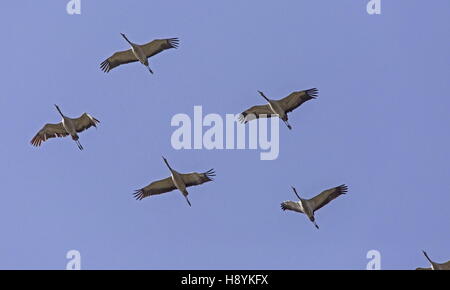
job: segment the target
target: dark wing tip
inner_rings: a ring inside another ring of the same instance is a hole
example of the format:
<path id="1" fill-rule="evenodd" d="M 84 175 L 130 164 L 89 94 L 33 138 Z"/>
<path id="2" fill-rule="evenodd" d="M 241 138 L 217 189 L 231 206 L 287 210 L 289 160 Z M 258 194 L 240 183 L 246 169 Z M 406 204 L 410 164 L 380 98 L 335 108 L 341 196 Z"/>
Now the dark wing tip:
<path id="1" fill-rule="evenodd" d="M 37 136 L 33 138 L 30 142 L 30 144 L 36 147 L 40 146 L 41 145 L 41 141 Z"/>
<path id="2" fill-rule="evenodd" d="M 145 197 L 144 194 L 143 189 L 138 189 L 140 190 L 135 190 L 135 193 L 134 191 L 133 195 L 136 200 L 141 200 Z"/>
<path id="3" fill-rule="evenodd" d="M 100 65 L 101 70 L 105 72 L 106 73 L 107 73 L 111 70 L 110 68 L 110 64 L 108 60 L 104 60 L 106 61 L 103 61 Z"/>
<path id="4" fill-rule="evenodd" d="M 179 38 L 171 38 L 167 40 L 170 47 L 173 48 L 177 49 L 179 46 Z"/>
<path id="5" fill-rule="evenodd" d="M 287 208 L 284 202 L 280 204 L 282 210 L 285 211 L 287 210 Z"/>
<path id="6" fill-rule="evenodd" d="M 249 121 L 247 117 L 247 115 L 248 115 L 246 111 L 241 113 L 240 113 L 238 117 L 238 121 L 241 123 L 245 123 L 244 124 L 248 122 Z"/>
<path id="7" fill-rule="evenodd" d="M 42 146 L 41 145 L 44 140 L 39 136 L 39 132 L 38 134 L 34 136 L 32 140 L 30 141 L 31 145 L 35 146 L 36 147 Z"/>
<path id="8" fill-rule="evenodd" d="M 318 90 L 317 88 L 314 88 L 307 90 L 306 93 L 309 97 L 315 99 L 313 98 L 317 98 L 318 94 Z"/>
<path id="9" fill-rule="evenodd" d="M 212 177 L 216 176 L 216 174 L 214 170 L 215 169 L 211 169 L 204 173 L 204 174 L 206 177 L 207 178 L 211 181 L 215 180 Z"/>
<path id="10" fill-rule="evenodd" d="M 344 184 L 343 184 L 338 187 L 339 193 L 340 194 L 346 194 L 348 191 L 348 186 Z"/>

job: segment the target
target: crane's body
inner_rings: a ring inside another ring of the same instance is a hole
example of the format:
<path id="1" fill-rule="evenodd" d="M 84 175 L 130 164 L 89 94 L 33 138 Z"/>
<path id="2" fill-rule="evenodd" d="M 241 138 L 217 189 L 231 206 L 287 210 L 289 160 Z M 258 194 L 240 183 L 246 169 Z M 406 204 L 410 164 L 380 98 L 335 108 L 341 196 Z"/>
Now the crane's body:
<path id="1" fill-rule="evenodd" d="M 188 194 L 189 194 L 186 189 L 186 185 L 180 173 L 179 174 L 176 170 L 172 169 L 167 160 L 163 157 L 163 159 L 165 163 L 168 167 L 171 173 L 171 177 L 173 182 L 175 186 L 183 195 L 186 199 L 186 200 L 190 207 L 191 205 L 191 204 L 188 198 Z"/>
<path id="2" fill-rule="evenodd" d="M 56 104 L 55 106 L 57 110 L 61 116 L 62 117 L 62 121 L 61 122 L 63 126 L 67 133 L 71 136 L 74 141 L 78 141 L 79 139 L 74 122 L 71 118 L 66 117 L 61 111 L 59 107 Z M 78 145 L 81 150 L 83 149 L 80 143 L 79 145 Z"/>
<path id="3" fill-rule="evenodd" d="M 266 97 L 264 93 L 260 91 L 258 91 L 263 98 L 268 102 L 269 107 L 274 115 L 277 115 L 286 125 L 290 130 L 292 129 L 291 125 L 288 123 L 288 119 L 287 114 L 285 110 L 282 106 L 279 101 L 275 100 L 272 100 Z"/>
<path id="4" fill-rule="evenodd" d="M 149 72 L 153 74 L 153 72 L 150 67 L 149 64 L 148 58 L 143 49 L 140 45 L 134 43 L 129 40 L 128 39 L 125 34 L 121 33 L 122 37 L 130 44 L 131 48 L 132 51 L 134 55 L 139 61 L 142 64 L 148 68 Z"/>

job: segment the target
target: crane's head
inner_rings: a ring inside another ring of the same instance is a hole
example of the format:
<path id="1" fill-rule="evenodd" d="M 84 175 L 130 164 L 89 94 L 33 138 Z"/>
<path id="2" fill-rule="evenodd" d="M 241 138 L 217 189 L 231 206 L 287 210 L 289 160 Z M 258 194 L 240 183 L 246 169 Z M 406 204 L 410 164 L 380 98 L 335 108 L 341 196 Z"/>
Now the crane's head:
<path id="1" fill-rule="evenodd" d="M 120 33 L 121 36 L 131 45 L 132 44 L 128 39 L 124 33 Z"/>

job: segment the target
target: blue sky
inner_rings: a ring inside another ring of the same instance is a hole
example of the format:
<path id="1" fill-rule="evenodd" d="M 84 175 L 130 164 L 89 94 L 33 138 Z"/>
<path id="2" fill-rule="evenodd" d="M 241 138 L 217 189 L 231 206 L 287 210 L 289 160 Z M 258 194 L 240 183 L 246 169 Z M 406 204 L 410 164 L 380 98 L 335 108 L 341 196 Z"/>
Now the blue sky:
<path id="1" fill-rule="evenodd" d="M 82 14 L 71 16 L 65 12 L 66 1 L 21 1 L 2 2 L 0 22 L 3 32 L 0 101 L 0 129 L 3 134 L 0 150 L 1 199 L 0 206 L 0 269 L 65 269 L 67 250 L 80 250 L 83 269 L 364 269 L 367 263 L 366 253 L 373 249 L 380 251 L 383 269 L 410 269 L 427 264 L 420 251 L 424 248 L 437 262 L 450 260 L 449 240 L 450 164 L 449 64 L 450 2 L 446 0 L 424 1 L 382 1 L 382 14 L 375 16 L 366 14 L 366 0 L 320 1 L 82 1 Z M 256 91 L 261 90 L 276 100 L 294 91 L 313 87 L 319 88 L 319 98 L 306 104 L 290 115 L 291 132 L 280 123 L 280 157 L 274 161 L 259 161 L 259 152 L 244 150 L 173 150 L 170 142 L 172 116 L 178 113 L 193 114 L 193 105 L 202 105 L 204 113 L 237 113 L 263 101 Z M 132 198 L 132 191 L 170 174 L 160 158 L 166 156 L 173 167 L 181 172 L 216 170 L 216 181 L 190 189 L 191 209 L 177 191 L 138 202 Z M 154 76 L 139 64 L 129 64 L 104 75 L 98 65 L 115 51 L 128 48 L 120 33 L 125 33 L 133 42 L 144 43 L 155 38 L 180 37 L 180 49 L 165 52 L 151 59 Z M 59 122 L 55 103 L 69 116 L 78 116 L 86 110 L 102 122 L 97 130 L 91 129 L 80 135 L 85 151 L 80 152 L 71 139 L 50 140 L 38 149 L 28 143 L 45 122 Z M 344 183 L 349 186 L 349 192 L 315 214 L 321 230 L 316 230 L 305 216 L 279 210 L 279 202 L 295 198 L 289 187 L 295 185 L 303 197 L 309 198 L 323 190 Z"/>

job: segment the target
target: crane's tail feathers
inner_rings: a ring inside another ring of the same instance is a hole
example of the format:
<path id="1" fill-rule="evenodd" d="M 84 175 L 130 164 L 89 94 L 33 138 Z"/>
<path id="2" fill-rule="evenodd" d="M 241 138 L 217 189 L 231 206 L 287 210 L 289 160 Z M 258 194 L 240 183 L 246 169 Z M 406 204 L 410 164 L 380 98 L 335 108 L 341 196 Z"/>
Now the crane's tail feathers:
<path id="1" fill-rule="evenodd" d="M 135 190 L 135 193 L 134 191 L 133 195 L 136 200 L 141 200 L 145 197 L 144 193 L 142 189 L 138 189 L 140 190 Z"/>
<path id="2" fill-rule="evenodd" d="M 312 99 L 313 99 L 317 98 L 318 94 L 318 90 L 317 88 L 314 88 L 306 90 L 306 94 Z"/>

